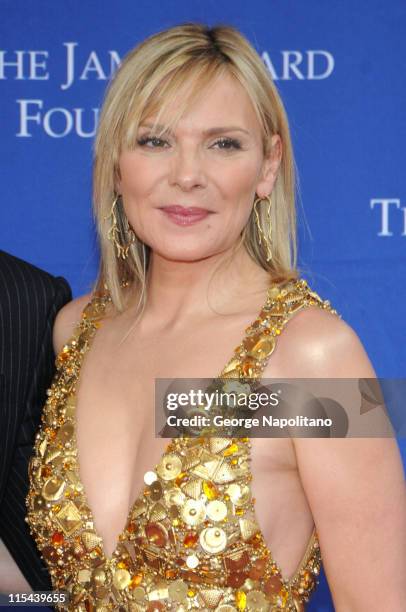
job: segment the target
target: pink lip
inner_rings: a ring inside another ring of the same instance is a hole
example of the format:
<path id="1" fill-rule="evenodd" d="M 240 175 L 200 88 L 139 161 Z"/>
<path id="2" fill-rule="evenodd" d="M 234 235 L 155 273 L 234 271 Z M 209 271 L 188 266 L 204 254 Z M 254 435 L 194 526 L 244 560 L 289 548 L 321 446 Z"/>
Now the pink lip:
<path id="1" fill-rule="evenodd" d="M 165 206 L 160 208 L 170 219 L 172 221 L 178 225 L 185 226 L 193 224 L 207 217 L 211 212 L 209 210 L 197 207 L 184 207 L 177 205 L 173 205 L 169 206 Z"/>
<path id="2" fill-rule="evenodd" d="M 179 214 L 185 215 L 188 214 L 196 214 L 207 213 L 211 212 L 207 209 L 196 207 L 185 207 L 177 205 L 171 205 L 167 206 L 161 207 L 165 212 L 169 212 Z"/>

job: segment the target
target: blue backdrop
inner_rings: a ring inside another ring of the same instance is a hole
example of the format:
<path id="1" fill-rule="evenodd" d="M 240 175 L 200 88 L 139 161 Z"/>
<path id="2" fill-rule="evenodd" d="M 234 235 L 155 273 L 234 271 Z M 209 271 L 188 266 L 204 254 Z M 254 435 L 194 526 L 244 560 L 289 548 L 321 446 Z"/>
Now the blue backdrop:
<path id="1" fill-rule="evenodd" d="M 289 116 L 301 187 L 299 210 L 300 264 L 313 287 L 338 310 L 359 335 L 379 377 L 404 378 L 406 367 L 405 316 L 406 176 L 404 166 L 406 72 L 403 65 L 406 49 L 406 3 L 402 0 L 339 0 L 304 2 L 297 0 L 216 0 L 162 0 L 158 2 L 123 0 L 64 0 L 0 0 L 1 176 L 0 247 L 53 273 L 67 277 L 76 296 L 88 291 L 97 271 L 97 250 L 91 216 L 91 183 L 92 145 L 98 112 L 107 81 L 126 52 L 144 38 L 158 30 L 184 21 L 197 20 L 213 25 L 219 21 L 236 26 L 252 41 L 275 79 Z M 333 609 L 324 577 L 309 610 L 325 612 Z M 400 440 L 403 455 L 406 459 L 406 440 Z"/>

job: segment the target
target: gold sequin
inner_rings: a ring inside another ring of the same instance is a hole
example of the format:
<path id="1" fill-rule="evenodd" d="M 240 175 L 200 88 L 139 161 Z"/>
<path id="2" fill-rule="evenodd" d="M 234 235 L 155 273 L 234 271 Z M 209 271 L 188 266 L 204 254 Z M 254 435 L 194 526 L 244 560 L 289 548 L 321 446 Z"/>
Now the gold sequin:
<path id="1" fill-rule="evenodd" d="M 63 425 L 59 430 L 56 437 L 62 444 L 66 444 L 71 442 L 74 431 L 73 425 L 69 423 Z"/>
<path id="2" fill-rule="evenodd" d="M 216 553 L 220 552 L 225 549 L 227 542 L 227 538 L 226 534 L 223 529 L 216 527 L 211 528 L 207 528 L 202 531 L 200 535 L 200 543 L 203 549 L 209 553 Z"/>
<path id="3" fill-rule="evenodd" d="M 269 608 L 265 595 L 261 591 L 251 590 L 247 595 L 246 601 L 248 609 L 258 611 L 265 611 Z"/>
<path id="4" fill-rule="evenodd" d="M 100 569 L 96 569 L 93 571 L 93 575 L 92 577 L 95 583 L 100 584 L 100 585 L 105 583 L 106 581 L 106 574 L 104 570 Z"/>
<path id="5" fill-rule="evenodd" d="M 163 582 L 158 582 L 155 588 L 154 588 L 149 592 L 148 597 L 150 601 L 155 601 L 163 599 L 167 599 L 169 595 L 168 586 L 162 581 Z"/>
<path id="6" fill-rule="evenodd" d="M 247 519 L 240 519 L 239 522 L 242 537 L 244 541 L 248 540 L 257 533 L 259 532 L 259 527 L 256 521 L 251 520 Z"/>
<path id="7" fill-rule="evenodd" d="M 90 582 L 91 577 L 91 573 L 90 570 L 86 569 L 82 569 L 81 571 L 80 569 L 77 575 L 78 579 L 79 582 L 84 584 L 88 582 Z"/>
<path id="8" fill-rule="evenodd" d="M 45 463 L 50 463 L 53 461 L 62 454 L 62 450 L 49 445 L 48 449 L 45 454 Z"/>
<path id="9" fill-rule="evenodd" d="M 190 497 L 196 500 L 198 500 L 202 492 L 202 480 L 199 478 L 193 478 L 181 486 L 183 492 Z"/>
<path id="10" fill-rule="evenodd" d="M 82 532 L 81 537 L 87 551 L 91 551 L 97 547 L 101 542 L 101 538 L 92 531 L 84 531 L 86 532 Z"/>
<path id="11" fill-rule="evenodd" d="M 158 502 L 159 503 L 155 503 L 150 512 L 150 520 L 154 522 L 158 522 L 163 520 L 167 515 L 168 513 L 166 507 L 162 504 Z M 152 496 L 150 498 L 154 499 Z"/>
<path id="12" fill-rule="evenodd" d="M 146 593 L 143 587 L 137 587 L 132 591 L 132 595 L 135 600 L 140 601 L 145 599 Z"/>
<path id="13" fill-rule="evenodd" d="M 268 295 L 271 300 L 273 300 L 277 298 L 280 292 L 280 290 L 279 288 L 274 286 L 275 287 L 270 287 L 268 290 Z"/>
<path id="14" fill-rule="evenodd" d="M 163 458 L 157 467 L 157 472 L 160 477 L 164 480 L 172 480 L 176 478 L 180 474 L 182 470 L 182 464 L 181 460 L 177 455 L 173 454 L 166 454 Z"/>
<path id="15" fill-rule="evenodd" d="M 52 477 L 47 480 L 44 484 L 42 490 L 42 495 L 46 500 L 51 501 L 55 501 L 59 499 L 62 495 L 65 489 L 66 483 L 60 479 L 56 477 Z"/>
<path id="16" fill-rule="evenodd" d="M 238 484 L 232 483 L 234 484 L 229 485 L 226 490 L 228 495 L 229 495 L 231 500 L 235 506 L 240 507 L 246 505 L 250 500 L 251 496 L 251 492 L 249 487 L 245 485 L 241 486 Z"/>
<path id="17" fill-rule="evenodd" d="M 46 450 L 48 442 L 46 438 L 44 438 L 44 440 L 39 444 L 38 449 L 39 453 L 41 457 L 44 457 Z"/>
<path id="18" fill-rule="evenodd" d="M 211 453 L 219 453 L 230 445 L 231 443 L 230 439 L 226 438 L 212 437 L 209 440 L 209 448 Z"/>
<path id="19" fill-rule="evenodd" d="M 223 462 L 218 468 L 212 476 L 213 481 L 217 484 L 223 484 L 234 481 L 237 475 L 236 471 L 226 462 Z"/>
<path id="20" fill-rule="evenodd" d="M 219 589 L 200 587 L 199 592 L 199 597 L 202 601 L 203 606 L 211 609 L 215 609 L 218 605 L 223 597 L 223 591 Z"/>
<path id="21" fill-rule="evenodd" d="M 222 375 L 231 373 L 236 372 L 240 362 L 239 359 L 235 358 L 232 358 L 227 365 L 223 370 Z"/>
<path id="22" fill-rule="evenodd" d="M 113 579 L 113 583 L 115 587 L 119 590 L 122 590 L 126 588 L 129 584 L 131 580 L 131 578 L 130 574 L 127 570 L 123 569 L 117 569 L 114 574 Z"/>
<path id="23" fill-rule="evenodd" d="M 194 526 L 201 524 L 204 520 L 206 516 L 206 511 L 204 506 L 202 502 L 193 500 L 187 500 L 184 504 L 181 510 L 181 516 L 184 521 L 187 525 Z"/>
<path id="24" fill-rule="evenodd" d="M 225 503 L 219 500 L 215 500 L 208 503 L 206 509 L 207 516 L 214 521 L 222 521 L 227 515 L 227 507 Z"/>
<path id="25" fill-rule="evenodd" d="M 145 500 L 143 499 L 138 499 L 134 504 L 131 513 L 131 517 L 132 519 L 136 519 L 138 518 L 145 513 L 147 508 L 147 504 Z"/>
<path id="26" fill-rule="evenodd" d="M 168 505 L 174 505 L 181 506 L 185 500 L 185 496 L 183 492 L 178 489 L 170 489 L 166 491 L 165 490 L 164 498 L 165 496 L 165 500 Z"/>
<path id="27" fill-rule="evenodd" d="M 182 580 L 177 580 L 168 586 L 168 591 L 169 597 L 176 602 L 181 602 L 186 600 L 188 592 L 188 587 L 186 583 Z"/>
<path id="28" fill-rule="evenodd" d="M 66 535 L 69 536 L 75 532 L 81 525 L 81 514 L 78 509 L 76 505 L 70 501 L 66 501 L 62 506 L 59 511 L 55 514 L 55 518 L 58 524 Z"/>

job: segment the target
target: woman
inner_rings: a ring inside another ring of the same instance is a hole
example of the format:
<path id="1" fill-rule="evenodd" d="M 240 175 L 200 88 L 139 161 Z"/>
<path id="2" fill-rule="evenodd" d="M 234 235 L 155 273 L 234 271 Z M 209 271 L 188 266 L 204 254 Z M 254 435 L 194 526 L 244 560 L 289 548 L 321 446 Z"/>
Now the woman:
<path id="1" fill-rule="evenodd" d="M 269 377 L 375 377 L 372 367 L 355 332 L 299 278 L 296 266 L 293 161 L 288 126 L 281 100 L 259 56 L 241 34 L 231 27 L 184 24 L 151 36 L 127 55 L 106 94 L 95 144 L 94 201 L 101 247 L 101 266 L 96 291 L 67 305 L 58 316 L 54 334 L 59 370 L 49 396 L 30 469 L 31 489 L 28 498 L 28 522 L 53 578 L 54 588 L 68 591 L 72 601 L 60 609 L 89 610 L 303 610 L 317 581 L 321 554 L 337 611 L 401 610 L 405 595 L 405 491 L 400 457 L 394 440 L 256 439 L 252 441 L 215 439 L 166 441 L 153 437 L 154 378 Z"/>

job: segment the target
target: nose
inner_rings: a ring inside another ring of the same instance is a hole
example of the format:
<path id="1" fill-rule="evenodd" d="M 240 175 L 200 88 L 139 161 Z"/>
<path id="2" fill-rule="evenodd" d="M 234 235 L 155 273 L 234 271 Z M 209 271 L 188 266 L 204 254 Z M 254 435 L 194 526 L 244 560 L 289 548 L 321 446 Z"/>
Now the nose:
<path id="1" fill-rule="evenodd" d="M 188 191 L 196 187 L 204 187 L 207 181 L 202 162 L 198 151 L 194 149 L 184 147 L 175 152 L 171 160 L 171 164 L 169 176 L 169 181 L 171 186 L 178 186 L 184 191 Z"/>

